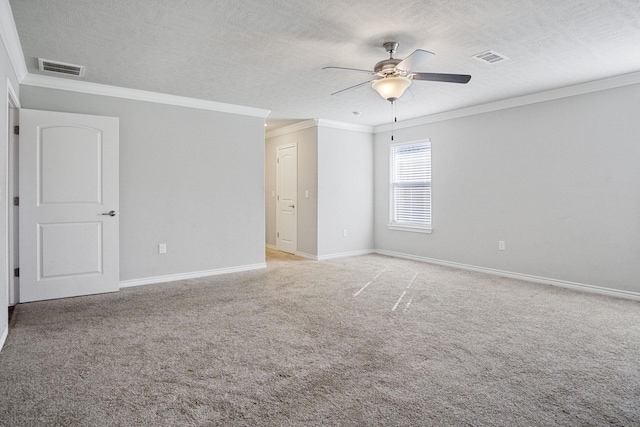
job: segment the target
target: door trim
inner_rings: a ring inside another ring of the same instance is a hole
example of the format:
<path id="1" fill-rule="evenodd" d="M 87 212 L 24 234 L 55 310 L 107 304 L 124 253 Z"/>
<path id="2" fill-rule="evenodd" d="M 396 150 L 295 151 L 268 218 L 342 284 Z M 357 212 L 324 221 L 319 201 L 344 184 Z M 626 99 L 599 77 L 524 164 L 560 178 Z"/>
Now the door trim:
<path id="1" fill-rule="evenodd" d="M 7 208 L 8 212 L 7 221 L 8 250 L 7 269 L 8 278 L 7 282 L 8 302 L 10 306 L 16 305 L 19 301 L 19 279 L 14 276 L 14 269 L 19 267 L 18 251 L 19 247 L 19 237 L 17 227 L 19 219 L 19 212 L 18 207 L 13 205 L 13 199 L 19 195 L 18 190 L 19 186 L 18 173 L 18 135 L 15 135 L 12 129 L 19 124 L 19 110 L 21 107 L 18 96 L 9 79 L 7 79 L 7 93 L 8 103 L 13 111 L 8 111 L 7 122 L 12 121 L 9 124 L 8 135 L 7 172 L 8 176 L 7 183 Z"/>
<path id="2" fill-rule="evenodd" d="M 13 130 L 17 120 L 17 112 L 20 106 L 19 99 L 8 77 L 6 81 L 7 92 L 6 99 L 6 111 L 4 119 L 6 126 L 5 134 L 1 137 L 0 141 L 5 141 L 2 145 L 2 149 L 5 156 L 4 163 L 4 172 L 1 183 L 3 187 L 0 192 L 4 192 L 2 203 L 2 216 L 4 217 L 0 225 L 3 229 L 4 240 L 2 249 L 3 255 L 0 260 L 3 272 L 5 285 L 4 289 L 0 289 L 4 296 L 0 316 L 0 350 L 2 350 L 8 336 L 9 330 L 8 306 L 12 305 L 13 272 L 12 264 L 13 258 L 12 241 L 13 219 L 12 221 L 13 208 L 12 197 L 13 179 L 11 179 L 13 170 L 11 166 L 10 155 L 12 145 L 15 140 Z"/>

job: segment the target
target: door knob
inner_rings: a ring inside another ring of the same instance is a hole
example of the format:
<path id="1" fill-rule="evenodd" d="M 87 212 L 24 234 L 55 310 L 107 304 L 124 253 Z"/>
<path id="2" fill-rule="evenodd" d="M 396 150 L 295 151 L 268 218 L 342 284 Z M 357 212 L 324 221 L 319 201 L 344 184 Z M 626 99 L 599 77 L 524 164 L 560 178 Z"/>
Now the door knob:
<path id="1" fill-rule="evenodd" d="M 116 216 L 116 212 L 112 210 L 107 213 L 103 213 L 100 215 L 107 216 L 112 216 L 110 217 Z"/>
<path id="2" fill-rule="evenodd" d="M 292 204 L 287 207 L 294 208 L 295 208 L 295 205 L 293 204 Z"/>

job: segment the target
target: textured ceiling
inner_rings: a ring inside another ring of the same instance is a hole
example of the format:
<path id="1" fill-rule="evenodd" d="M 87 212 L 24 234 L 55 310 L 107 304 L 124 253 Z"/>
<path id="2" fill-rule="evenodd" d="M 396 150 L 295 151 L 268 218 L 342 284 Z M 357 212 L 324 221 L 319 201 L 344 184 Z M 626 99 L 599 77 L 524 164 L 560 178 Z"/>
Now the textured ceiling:
<path id="1" fill-rule="evenodd" d="M 375 63 L 388 57 L 381 45 L 386 41 L 400 42 L 396 58 L 403 58 L 419 47 L 437 54 L 415 71 L 472 74 L 472 81 L 466 85 L 416 81 L 397 104 L 398 120 L 403 120 L 619 75 L 640 71 L 640 0 L 396 0 L 343 1 L 240 0 L 10 0 L 29 73 L 38 74 L 37 57 L 86 66 L 86 81 L 272 110 L 267 122 L 273 128 L 312 117 L 373 126 L 390 122 L 392 107 L 367 85 L 332 97 L 331 93 L 367 80 L 368 75 L 322 70 L 325 65 L 372 69 Z M 492 65 L 480 62 L 471 56 L 492 49 L 510 58 Z"/>

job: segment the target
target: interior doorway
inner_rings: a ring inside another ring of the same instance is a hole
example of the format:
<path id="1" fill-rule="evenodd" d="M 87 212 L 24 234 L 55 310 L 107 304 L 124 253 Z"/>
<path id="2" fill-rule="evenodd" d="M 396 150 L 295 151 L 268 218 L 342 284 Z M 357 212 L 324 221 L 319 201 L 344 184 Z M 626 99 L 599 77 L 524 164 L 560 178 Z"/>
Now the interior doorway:
<path id="1" fill-rule="evenodd" d="M 283 145 L 276 147 L 276 246 L 278 250 L 290 253 L 295 254 L 297 250 L 297 149 L 297 143 Z"/>

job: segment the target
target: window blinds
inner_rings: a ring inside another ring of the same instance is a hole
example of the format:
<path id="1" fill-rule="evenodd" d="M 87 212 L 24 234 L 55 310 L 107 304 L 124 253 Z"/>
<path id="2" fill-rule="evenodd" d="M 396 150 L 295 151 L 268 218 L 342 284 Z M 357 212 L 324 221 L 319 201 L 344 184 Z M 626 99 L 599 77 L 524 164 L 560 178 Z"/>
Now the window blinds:
<path id="1" fill-rule="evenodd" d="M 431 149 L 429 141 L 404 145 L 391 146 L 391 223 L 424 226 L 431 225 Z"/>

